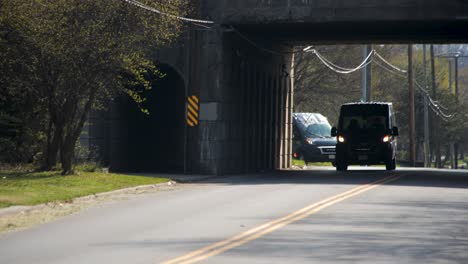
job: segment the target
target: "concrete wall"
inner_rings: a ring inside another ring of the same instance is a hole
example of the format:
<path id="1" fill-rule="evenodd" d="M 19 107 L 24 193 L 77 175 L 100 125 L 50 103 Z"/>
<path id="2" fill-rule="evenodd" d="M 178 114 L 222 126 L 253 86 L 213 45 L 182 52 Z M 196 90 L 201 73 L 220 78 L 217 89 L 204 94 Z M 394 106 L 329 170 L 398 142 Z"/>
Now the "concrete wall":
<path id="1" fill-rule="evenodd" d="M 208 108 L 216 113 L 208 117 L 201 115 L 198 129 L 199 159 L 199 173 L 222 174 L 262 171 L 290 167 L 291 141 L 292 88 L 291 75 L 291 47 L 275 46 L 269 47 L 285 54 L 274 54 L 262 51 L 243 39 L 234 32 L 218 29 L 217 32 L 203 33 L 203 43 L 198 63 L 199 86 L 203 88 L 198 91 L 201 101 L 201 110 Z M 261 45 L 271 45 L 266 42 Z"/>
<path id="2" fill-rule="evenodd" d="M 223 25 L 232 25 L 245 32 L 255 32 L 264 38 L 277 42 L 283 41 L 301 43 L 371 43 L 375 42 L 384 43 L 411 43 L 466 43 L 468 39 L 466 32 L 468 25 L 468 1 L 459 0 L 343 0 L 206 0 L 202 3 L 215 11 L 204 13 L 204 17 L 208 17 Z"/>
<path id="3" fill-rule="evenodd" d="M 211 3 L 217 2 L 217 7 L 224 12 L 217 12 L 216 20 L 225 23 L 263 23 L 296 22 L 355 21 L 377 21 L 388 20 L 392 21 L 429 20 L 438 20 L 462 18 L 466 16 L 468 9 L 468 2 L 461 0 L 385 0 L 238 0 L 234 1 L 228 0 L 206 0 Z"/>

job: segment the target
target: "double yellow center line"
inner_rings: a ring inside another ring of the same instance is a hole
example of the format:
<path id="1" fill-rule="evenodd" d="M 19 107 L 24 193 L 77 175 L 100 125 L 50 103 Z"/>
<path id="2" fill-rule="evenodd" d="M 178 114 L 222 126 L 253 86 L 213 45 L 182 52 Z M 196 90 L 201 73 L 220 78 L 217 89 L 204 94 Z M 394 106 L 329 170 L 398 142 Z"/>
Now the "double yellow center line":
<path id="1" fill-rule="evenodd" d="M 233 248 L 238 247 L 283 227 L 289 224 L 305 218 L 323 209 L 377 187 L 384 184 L 391 182 L 403 177 L 403 175 L 392 175 L 374 182 L 366 184 L 360 186 L 313 204 L 307 206 L 303 208 L 278 219 L 268 222 L 237 235 L 227 239 L 194 251 L 179 257 L 163 262 L 163 264 L 185 264 L 198 262 L 213 256 L 220 254 Z"/>

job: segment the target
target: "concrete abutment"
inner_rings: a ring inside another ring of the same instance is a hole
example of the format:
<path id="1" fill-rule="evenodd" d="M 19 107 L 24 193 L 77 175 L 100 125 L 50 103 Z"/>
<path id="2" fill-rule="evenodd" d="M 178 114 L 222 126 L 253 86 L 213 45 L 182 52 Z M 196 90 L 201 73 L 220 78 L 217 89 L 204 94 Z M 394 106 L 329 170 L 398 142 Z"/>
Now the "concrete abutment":
<path id="1" fill-rule="evenodd" d="M 176 50 L 169 50 L 162 54 L 170 59 L 170 53 L 179 54 L 179 58 L 162 65 L 161 70 L 168 75 L 159 85 L 156 81 L 154 94 L 148 94 L 150 105 L 154 104 L 148 116 L 138 111 L 137 107 L 126 98 L 120 98 L 113 103 L 108 112 L 92 113 L 90 120 L 91 124 L 88 128 L 88 144 L 98 147 L 102 163 L 113 170 L 120 171 L 180 172 L 217 175 L 266 171 L 287 168 L 291 165 L 292 98 L 293 84 L 291 77 L 292 47 L 263 43 L 278 52 L 267 52 L 253 45 L 231 30 L 219 28 L 214 31 L 206 31 L 192 30 L 181 45 L 191 52 L 185 52 L 186 58 L 180 58 L 180 52 Z M 200 99 L 199 125 L 194 127 L 188 126 L 181 111 L 185 111 L 186 96 L 196 95 Z"/>

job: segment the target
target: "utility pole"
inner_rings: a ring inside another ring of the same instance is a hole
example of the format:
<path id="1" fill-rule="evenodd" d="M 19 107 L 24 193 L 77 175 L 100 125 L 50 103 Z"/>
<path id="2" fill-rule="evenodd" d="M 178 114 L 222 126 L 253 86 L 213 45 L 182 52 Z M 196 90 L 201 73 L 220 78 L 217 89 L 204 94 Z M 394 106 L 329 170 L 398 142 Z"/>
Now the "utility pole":
<path id="1" fill-rule="evenodd" d="M 435 73 L 435 66 L 434 47 L 432 43 L 430 46 L 431 68 L 432 94 L 432 99 L 437 100 L 436 86 Z M 436 168 L 440 168 L 441 166 L 440 144 L 440 143 L 436 135 L 433 140 L 435 147 L 435 157 L 436 155 L 435 164 Z M 432 131 L 436 131 L 438 127 L 438 122 L 437 118 L 433 115 L 432 122 Z"/>
<path id="2" fill-rule="evenodd" d="M 366 66 L 365 66 L 362 72 L 362 96 L 361 101 L 366 102 L 368 102 L 372 100 L 371 93 L 371 83 L 372 77 L 371 68 L 371 64 L 370 64 Z M 363 47 L 363 58 L 366 59 L 372 50 L 372 46 L 370 45 L 366 45 L 364 46 Z"/>
<path id="3" fill-rule="evenodd" d="M 460 55 L 458 52 L 455 56 L 455 96 L 457 104 L 458 106 L 458 96 L 459 94 L 458 89 L 458 60 L 460 56 Z M 458 169 L 458 144 L 457 140 L 454 144 L 454 168 L 457 169 Z"/>
<path id="4" fill-rule="evenodd" d="M 409 43 L 408 48 L 408 73 L 409 95 L 409 106 L 410 128 L 409 126 L 410 134 L 410 162 L 411 166 L 415 166 L 416 159 L 416 155 L 415 132 L 415 94 L 413 80 L 413 45 Z"/>
<path id="5" fill-rule="evenodd" d="M 429 123 L 429 117 L 428 100 L 427 96 L 424 96 L 424 164 L 426 168 L 430 168 L 431 166 L 430 152 Z M 424 45 L 423 43 L 423 56 L 424 78 L 424 86 L 426 90 L 428 92 L 427 72 L 426 48 L 426 47 L 425 43 Z"/>
<path id="6" fill-rule="evenodd" d="M 454 149 L 456 149 L 456 143 L 452 144 L 451 142 L 449 146 L 450 148 L 450 152 L 451 168 L 455 168 L 458 167 L 456 160 L 457 160 L 456 156 L 457 156 L 456 152 L 458 152 Z M 448 63 L 449 69 L 449 90 L 452 91 L 453 91 L 452 78 L 452 63 L 449 59 Z"/>
<path id="7" fill-rule="evenodd" d="M 449 58 L 453 58 L 454 60 L 454 80 L 455 86 L 454 91 L 455 97 L 458 103 L 459 88 L 458 87 L 458 59 L 460 58 L 464 58 L 468 57 L 467 55 L 462 55 L 458 52 L 454 54 L 442 55 L 440 55 L 440 57 Z M 458 153 L 459 147 L 458 142 L 455 142 L 453 146 L 453 157 L 454 155 L 453 162 L 453 168 L 457 169 L 458 167 Z M 452 89 L 452 76 L 451 71 L 452 67 L 450 61 L 449 62 L 449 73 L 450 87 L 448 88 Z"/>

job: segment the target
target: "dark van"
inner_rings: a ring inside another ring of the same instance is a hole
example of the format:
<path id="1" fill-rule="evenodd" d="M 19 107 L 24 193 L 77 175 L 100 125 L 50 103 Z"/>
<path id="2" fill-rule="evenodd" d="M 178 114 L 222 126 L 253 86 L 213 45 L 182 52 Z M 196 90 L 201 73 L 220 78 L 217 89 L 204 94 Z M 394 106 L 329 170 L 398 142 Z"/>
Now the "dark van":
<path id="1" fill-rule="evenodd" d="M 310 162 L 328 162 L 326 161 L 334 162 L 335 158 L 335 152 L 336 138 L 331 136 L 331 127 L 326 117 L 318 113 L 293 113 L 293 154 L 295 158 L 302 158 L 306 164 Z"/>
<path id="2" fill-rule="evenodd" d="M 368 165 L 385 164 L 387 170 L 394 170 L 396 166 L 396 146 L 397 148 L 396 136 L 398 136 L 398 128 L 396 127 L 395 118 L 391 103 L 384 103 L 371 102 L 367 103 L 349 103 L 341 106 L 338 128 L 332 128 L 331 135 L 337 136 L 336 153 L 336 168 L 339 172 L 347 170 L 348 165 Z"/>

